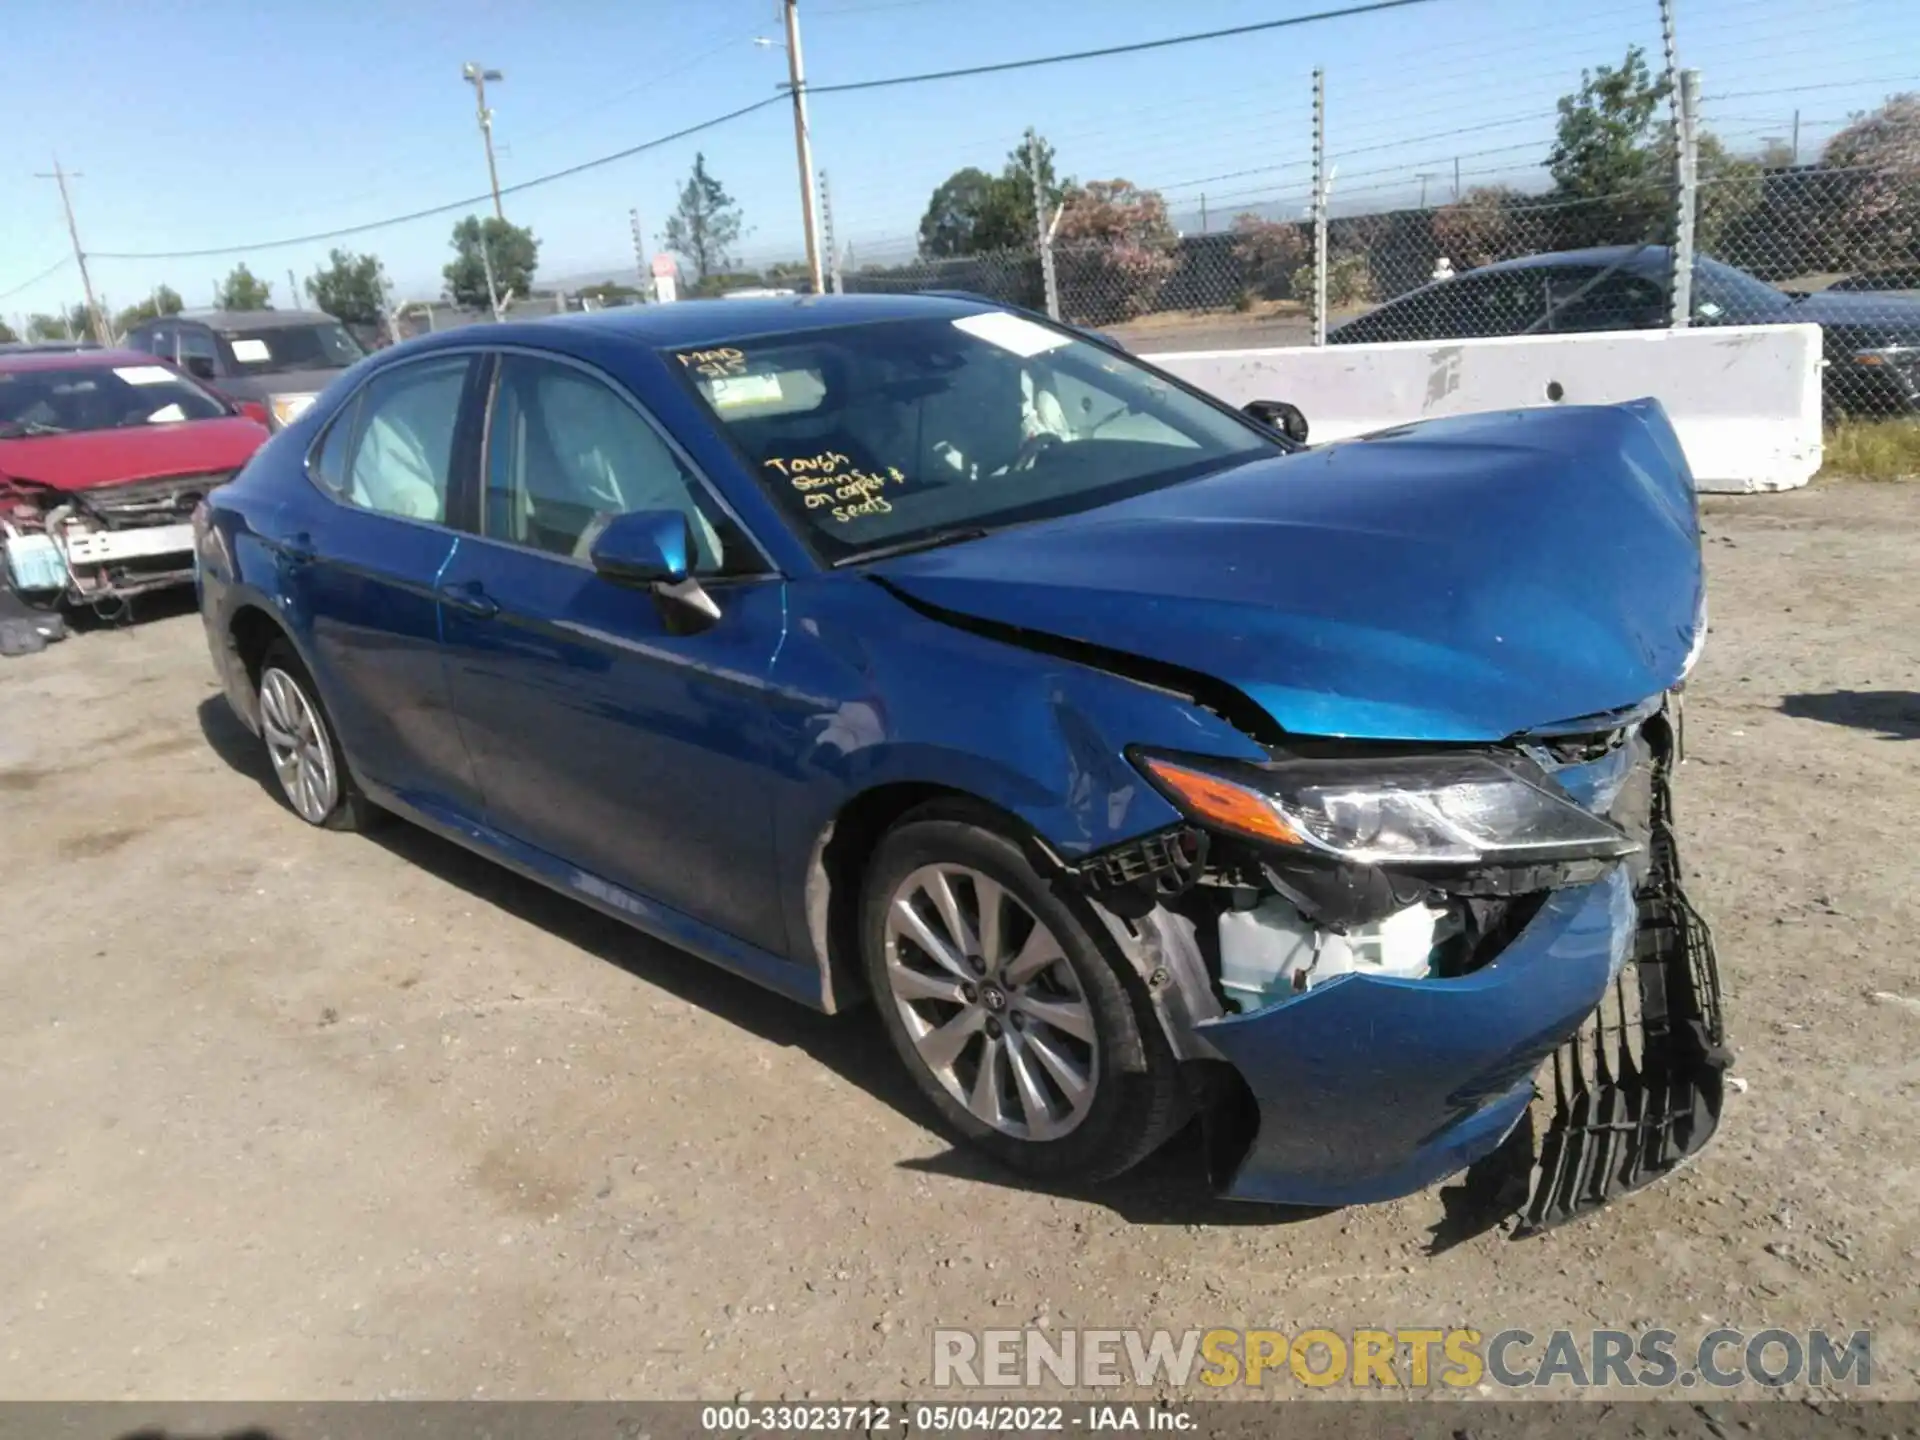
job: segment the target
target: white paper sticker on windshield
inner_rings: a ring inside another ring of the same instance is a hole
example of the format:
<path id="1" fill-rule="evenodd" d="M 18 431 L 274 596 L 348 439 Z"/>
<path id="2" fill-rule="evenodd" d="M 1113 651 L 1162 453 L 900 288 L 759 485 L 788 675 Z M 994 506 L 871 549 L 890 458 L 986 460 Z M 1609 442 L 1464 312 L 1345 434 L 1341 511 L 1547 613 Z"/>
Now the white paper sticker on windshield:
<path id="1" fill-rule="evenodd" d="M 955 328 L 1024 358 L 1069 345 L 1071 339 L 1009 312 L 986 312 L 957 319 L 952 322 Z"/>
<path id="2" fill-rule="evenodd" d="M 177 378 L 173 372 L 163 366 L 131 366 L 114 369 L 114 374 L 127 384 L 141 386 L 167 383 Z"/>
<path id="3" fill-rule="evenodd" d="M 762 374 L 711 379 L 704 382 L 708 390 L 711 404 L 718 410 L 781 402 L 784 396 L 779 376 L 774 374 Z"/>
<path id="4" fill-rule="evenodd" d="M 187 418 L 185 412 L 178 403 L 171 403 L 147 416 L 147 423 L 175 423 L 183 421 Z"/>
<path id="5" fill-rule="evenodd" d="M 1723 313 L 1723 307 L 1711 301 L 1702 301 L 1697 308 L 1700 314 L 1708 318 L 1716 318 Z"/>
<path id="6" fill-rule="evenodd" d="M 248 338 L 241 338 L 230 341 L 236 361 L 243 363 L 258 363 L 270 360 L 270 350 L 263 340 Z"/>

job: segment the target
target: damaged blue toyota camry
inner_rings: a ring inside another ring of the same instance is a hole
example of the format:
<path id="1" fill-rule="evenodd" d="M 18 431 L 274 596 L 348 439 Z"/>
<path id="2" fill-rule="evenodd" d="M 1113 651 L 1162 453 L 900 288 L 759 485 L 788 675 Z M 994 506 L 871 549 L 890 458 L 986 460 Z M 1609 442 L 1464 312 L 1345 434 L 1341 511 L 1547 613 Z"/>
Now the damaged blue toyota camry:
<path id="1" fill-rule="evenodd" d="M 1213 1184 L 1233 1198 L 1325 1207 L 1398 1197 L 1525 1143 L 1535 1176 L 1519 1228 L 1561 1222 L 1669 1173 L 1717 1128 L 1726 1055 L 1710 934 L 1682 892 L 1669 781 L 1681 749 L 1680 694 L 1706 632 L 1697 506 L 1684 454 L 1654 401 L 1440 419 L 1312 449 L 1284 404 L 1232 409 L 1091 334 L 971 297 L 825 297 L 659 305 L 426 336 L 359 362 L 195 517 L 200 608 L 223 687 L 302 820 L 350 830 L 390 811 L 780 993 L 831 1013 L 865 1003 L 946 1129 L 1014 1168 L 1052 1182 L 1091 1183 L 1123 1173 L 1197 1117 Z"/>

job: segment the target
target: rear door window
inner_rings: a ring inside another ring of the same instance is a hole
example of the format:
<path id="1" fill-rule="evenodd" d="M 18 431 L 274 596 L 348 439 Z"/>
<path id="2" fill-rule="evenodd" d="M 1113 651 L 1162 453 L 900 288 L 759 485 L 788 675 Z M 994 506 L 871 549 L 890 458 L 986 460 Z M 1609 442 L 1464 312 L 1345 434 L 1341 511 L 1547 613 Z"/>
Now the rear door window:
<path id="1" fill-rule="evenodd" d="M 461 355 L 419 360 L 376 375 L 333 423 L 315 458 L 316 477 L 343 502 L 382 514 L 437 524 L 445 523 L 454 448 L 463 395 L 474 359 Z"/>

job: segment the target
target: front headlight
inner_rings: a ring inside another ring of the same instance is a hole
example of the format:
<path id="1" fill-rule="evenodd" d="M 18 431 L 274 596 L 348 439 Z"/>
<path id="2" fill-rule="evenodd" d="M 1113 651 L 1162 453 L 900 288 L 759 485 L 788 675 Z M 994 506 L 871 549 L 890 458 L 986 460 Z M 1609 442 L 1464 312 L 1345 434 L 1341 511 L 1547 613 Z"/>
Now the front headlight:
<path id="1" fill-rule="evenodd" d="M 317 398 L 313 393 L 274 395 L 270 397 L 270 409 L 277 427 L 284 427 L 293 423 Z"/>
<path id="2" fill-rule="evenodd" d="M 1442 756 L 1407 758 L 1294 760 L 1224 773 L 1157 756 L 1141 756 L 1137 762 L 1175 804 L 1197 821 L 1271 843 L 1363 865 L 1462 865 L 1620 857 L 1640 847 L 1611 824 L 1579 807 L 1569 797 L 1486 756 Z"/>

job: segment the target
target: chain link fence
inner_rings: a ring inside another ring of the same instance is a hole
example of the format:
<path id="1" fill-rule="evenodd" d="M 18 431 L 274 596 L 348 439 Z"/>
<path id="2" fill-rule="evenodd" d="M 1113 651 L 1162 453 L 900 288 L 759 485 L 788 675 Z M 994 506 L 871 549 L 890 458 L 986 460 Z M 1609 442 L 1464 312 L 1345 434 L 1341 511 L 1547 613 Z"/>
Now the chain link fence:
<path id="1" fill-rule="evenodd" d="M 1513 183 L 1473 187 L 1439 204 L 1362 210 L 1327 217 L 1322 251 L 1313 219 L 1242 213 L 1221 229 L 1182 235 L 1169 223 L 1157 197 L 1095 196 L 1091 223 L 1075 224 L 1075 197 L 1069 195 L 1053 243 L 967 255 L 847 266 L 839 279 L 847 292 L 958 290 L 1056 315 L 1065 322 L 1115 331 L 1136 348 L 1158 350 L 1314 343 L 1316 268 L 1324 268 L 1326 343 L 1428 340 L 1729 324 L 1816 323 L 1824 330 L 1826 399 L 1835 419 L 1920 416 L 1920 96 L 1900 96 L 1834 138 L 1817 164 L 1735 156 L 1710 137 L 1690 145 L 1684 137 L 1637 183 L 1604 194 L 1571 196 Z"/>

